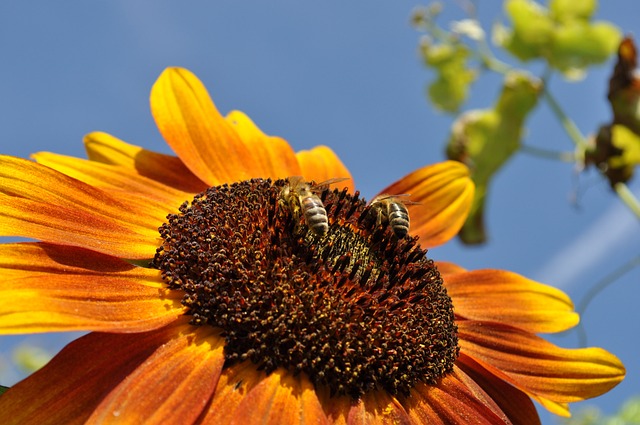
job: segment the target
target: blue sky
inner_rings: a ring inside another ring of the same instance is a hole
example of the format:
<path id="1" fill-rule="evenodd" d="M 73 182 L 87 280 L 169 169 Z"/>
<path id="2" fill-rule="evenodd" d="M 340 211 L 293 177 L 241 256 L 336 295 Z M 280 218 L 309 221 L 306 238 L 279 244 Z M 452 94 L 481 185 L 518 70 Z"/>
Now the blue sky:
<path id="1" fill-rule="evenodd" d="M 83 157 L 82 136 L 97 129 L 154 150 L 169 152 L 149 114 L 148 97 L 152 83 L 166 66 L 184 66 L 199 75 L 223 114 L 235 108 L 246 112 L 265 132 L 285 137 L 297 151 L 325 143 L 335 150 L 350 169 L 361 192 L 369 198 L 392 181 L 421 166 L 443 159 L 443 148 L 452 118 L 432 110 L 423 93 L 431 74 L 422 66 L 416 49 L 420 35 L 408 24 L 411 11 L 419 3 L 403 0 L 388 2 L 354 0 L 347 2 L 255 1 L 236 2 L 192 0 L 188 2 L 114 0 L 99 2 L 71 0 L 62 7 L 49 1 L 0 3 L 0 145 L 2 153 L 24 157 L 35 151 L 50 151 Z M 577 303 L 594 283 L 639 253 L 639 224 L 595 174 L 577 176 L 573 166 L 519 154 L 501 171 L 493 185 L 487 211 L 491 241 L 484 247 L 469 249 L 456 242 L 429 252 L 434 258 L 450 260 L 470 268 L 503 268 L 565 289 Z M 640 296 L 640 270 L 636 269 L 612 285 L 593 302 L 583 320 L 591 344 L 602 346 L 619 356 L 628 367 L 628 377 L 618 388 L 594 402 L 610 412 L 629 395 L 640 393 L 640 343 L 629 335 L 640 321 L 637 300 Z M 568 85 L 558 76 L 551 81 L 558 100 L 584 133 L 589 133 L 611 118 L 605 99 L 610 64 L 593 69 L 585 81 Z M 544 104 L 529 119 L 526 144 L 569 152 L 573 146 Z M 626 33 L 638 33 L 639 2 L 614 0 L 602 3 L 596 17 L 614 22 Z M 475 86 L 468 108 L 481 108 L 493 103 L 501 82 L 497 76 L 488 76 Z M 486 25 L 503 16 L 497 2 L 481 2 L 478 15 Z M 28 336 L 27 341 L 57 348 L 70 337 Z M 464 17 L 456 2 L 450 2 L 442 21 Z M 550 339 L 563 346 L 576 346 L 576 334 L 570 333 Z M 0 348 L 0 361 L 21 338 L 4 338 Z M 15 373 L 0 368 L 7 380 L 16 379 Z M 630 188 L 640 197 L 640 185 L 633 181 Z"/>

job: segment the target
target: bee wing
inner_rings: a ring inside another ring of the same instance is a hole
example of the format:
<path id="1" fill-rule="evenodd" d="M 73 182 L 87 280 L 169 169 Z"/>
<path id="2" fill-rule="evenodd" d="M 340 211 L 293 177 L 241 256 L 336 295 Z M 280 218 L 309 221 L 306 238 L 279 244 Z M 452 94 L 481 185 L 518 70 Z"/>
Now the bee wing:
<path id="1" fill-rule="evenodd" d="M 300 175 L 297 176 L 291 176 L 287 178 L 288 184 L 293 187 L 295 187 L 305 182 L 303 176 L 298 176 Z"/>
<path id="2" fill-rule="evenodd" d="M 342 181 L 349 180 L 349 178 L 333 178 L 311 185 L 311 189 L 315 191 L 322 191 L 329 188 L 330 184 L 334 184 Z"/>
<path id="3" fill-rule="evenodd" d="M 402 198 L 407 198 L 411 196 L 410 194 L 397 194 L 393 195 L 389 194 L 380 194 L 368 202 L 369 206 L 376 202 L 380 202 L 389 199 L 393 199 L 405 205 L 420 205 L 420 203 L 408 200 L 409 199 L 399 199 Z"/>

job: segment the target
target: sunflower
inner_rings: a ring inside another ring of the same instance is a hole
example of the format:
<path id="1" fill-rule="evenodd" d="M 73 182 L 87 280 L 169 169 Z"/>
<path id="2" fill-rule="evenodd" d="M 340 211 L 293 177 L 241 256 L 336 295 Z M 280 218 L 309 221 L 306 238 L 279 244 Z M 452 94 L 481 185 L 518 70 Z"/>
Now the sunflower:
<path id="1" fill-rule="evenodd" d="M 315 423 L 540 423 L 532 399 L 558 415 L 569 415 L 568 403 L 600 395 L 624 379 L 624 367 L 615 356 L 599 348 L 561 349 L 535 334 L 564 331 L 579 322 L 570 300 L 563 292 L 500 269 L 468 271 L 454 264 L 427 259 L 426 249 L 443 244 L 458 232 L 469 209 L 474 189 L 465 166 L 450 161 L 418 169 L 381 191 L 385 194 L 410 194 L 410 198 L 383 196 L 378 204 L 366 203 L 355 190 L 348 170 L 328 146 L 295 153 L 284 139 L 265 135 L 246 115 L 235 110 L 223 118 L 200 81 L 186 69 L 170 68 L 162 73 L 151 91 L 151 108 L 158 128 L 177 156 L 155 153 L 127 143 L 105 133 L 92 133 L 84 138 L 89 160 L 41 152 L 33 155 L 35 162 L 3 155 L 0 160 L 0 234 L 38 241 L 0 244 L 0 333 L 9 334 L 63 331 L 91 331 L 64 348 L 50 363 L 0 396 L 1 423 L 171 423 L 182 424 Z M 397 218 L 406 219 L 411 219 L 409 236 L 398 230 Z M 327 221 L 321 229 L 314 220 Z"/>

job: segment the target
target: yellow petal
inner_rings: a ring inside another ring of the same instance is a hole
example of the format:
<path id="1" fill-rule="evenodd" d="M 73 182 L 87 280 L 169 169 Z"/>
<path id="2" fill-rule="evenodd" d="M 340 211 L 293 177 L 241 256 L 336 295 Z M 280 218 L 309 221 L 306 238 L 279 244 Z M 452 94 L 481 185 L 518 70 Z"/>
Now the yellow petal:
<path id="1" fill-rule="evenodd" d="M 158 270 L 135 267 L 117 258 L 78 248 L 45 244 L 20 243 L 16 244 L 0 244 L 0 275 L 4 276 L 0 289 L 0 333 L 15 334 L 62 331 L 93 330 L 117 332 L 140 332 L 156 329 L 174 321 L 183 314 L 185 309 L 181 304 L 181 292 L 169 291 L 162 282 Z"/>
<path id="2" fill-rule="evenodd" d="M 450 274 L 461 273 L 467 271 L 464 268 L 451 262 L 441 261 L 435 261 L 436 266 L 438 270 L 443 277 Z"/>
<path id="3" fill-rule="evenodd" d="M 579 321 L 579 315 L 573 311 L 573 305 L 569 297 L 560 290 L 531 280 L 510 272 L 499 270 L 481 270 L 449 275 L 444 278 L 444 283 L 455 307 L 456 314 L 467 319 L 505 323 L 533 333 L 548 333 L 564 331 L 576 325 Z"/>
<path id="4" fill-rule="evenodd" d="M 116 386 L 146 360 L 150 352 L 173 338 L 176 332 L 173 327 L 150 332 L 129 334 L 91 333 L 73 342 L 66 347 L 45 366 L 11 388 L 0 397 L 0 418 L 3 424 L 28 424 L 51 425 L 85 423 L 107 392 Z"/>
<path id="5" fill-rule="evenodd" d="M 347 418 L 347 424 L 386 424 L 390 425 L 397 424 L 407 424 L 411 423 L 410 417 L 402 404 L 394 397 L 383 391 L 378 390 L 365 394 L 359 403 L 354 403 L 350 409 Z"/>
<path id="6" fill-rule="evenodd" d="M 354 192 L 354 184 L 350 173 L 334 152 L 329 148 L 325 146 L 319 146 L 309 150 L 304 150 L 297 153 L 297 157 L 300 164 L 302 176 L 308 181 L 312 180 L 318 183 L 336 178 L 344 178 L 349 179 L 335 184 L 333 187 L 341 189 L 346 187 L 350 193 Z"/>
<path id="7" fill-rule="evenodd" d="M 94 132 L 85 136 L 84 142 L 88 157 L 92 161 L 112 165 L 122 166 L 133 170 L 140 175 L 187 193 L 199 193 L 205 190 L 208 186 L 194 175 L 179 158 L 147 150 L 137 146 L 129 144 L 108 134 L 100 132 Z"/>
<path id="8" fill-rule="evenodd" d="M 178 207 L 186 200 L 191 199 L 194 195 L 170 187 L 139 174 L 133 169 L 124 166 L 110 165 L 47 152 L 40 152 L 31 155 L 34 160 L 41 164 L 95 187 L 108 190 L 115 195 L 125 197 L 137 197 L 140 203 L 149 203 L 151 199 L 161 206 L 162 216 L 166 216 L 169 212 L 177 212 Z"/>
<path id="9" fill-rule="evenodd" d="M 563 349 L 531 333 L 512 327 L 495 323 L 462 320 L 458 322 L 459 342 L 461 352 L 471 357 L 490 372 L 528 394 L 555 414 L 567 416 L 566 403 L 575 402 L 598 396 L 608 391 L 621 382 L 625 374 L 624 366 L 615 356 L 600 348 Z"/>
<path id="10" fill-rule="evenodd" d="M 100 190 L 51 169 L 27 160 L 0 155 L 0 235 L 26 237 L 54 243 L 67 244 L 86 248 L 122 258 L 151 258 L 160 242 L 157 230 L 164 220 L 162 207 L 137 208 Z"/>
<path id="11" fill-rule="evenodd" d="M 420 205 L 408 205 L 411 222 L 411 228 L 410 233 L 420 237 L 420 244 L 424 247 L 432 247 L 440 245 L 446 242 L 456 235 L 466 219 L 473 199 L 474 185 L 470 178 L 468 168 L 461 163 L 454 161 L 446 161 L 416 170 L 384 189 L 381 193 L 394 195 L 401 194 L 411 194 L 410 201 Z"/>
<path id="12" fill-rule="evenodd" d="M 210 425 L 225 424 L 229 423 L 240 403 L 246 395 L 252 389 L 262 380 L 266 378 L 266 374 L 262 371 L 258 371 L 256 365 L 249 361 L 245 361 L 225 368 L 219 380 L 212 399 L 210 403 L 207 411 L 203 417 L 202 424 Z"/>
<path id="13" fill-rule="evenodd" d="M 263 425 L 298 424 L 329 424 L 317 397 L 313 386 L 303 373 L 295 377 L 290 373 L 283 370 L 277 370 L 262 380 L 246 394 L 238 406 L 230 424 L 239 425 L 246 425 L 259 424 Z"/>
<path id="14" fill-rule="evenodd" d="M 226 120 L 233 125 L 236 131 L 252 153 L 253 155 L 253 162 L 252 166 L 255 170 L 254 177 L 270 178 L 275 179 L 301 175 L 301 171 L 295 153 L 289 144 L 283 139 L 278 137 L 268 136 L 261 131 L 245 113 L 238 111 L 232 111 L 226 116 Z"/>
<path id="15" fill-rule="evenodd" d="M 169 145 L 190 170 L 203 181 L 212 186 L 257 177 L 253 154 L 237 133 L 232 125 L 223 118 L 216 108 L 204 86 L 196 76 L 186 69 L 178 68 L 168 68 L 160 76 L 152 88 L 151 97 L 151 110 L 160 131 Z"/>
<path id="16" fill-rule="evenodd" d="M 194 423 L 205 408 L 217 384 L 224 362 L 223 344 L 225 339 L 209 334 L 214 330 L 199 328 L 192 334 L 179 335 L 161 346 L 141 365 L 108 394 L 89 419 L 86 424 L 119 424 L 124 423 L 165 424 Z"/>

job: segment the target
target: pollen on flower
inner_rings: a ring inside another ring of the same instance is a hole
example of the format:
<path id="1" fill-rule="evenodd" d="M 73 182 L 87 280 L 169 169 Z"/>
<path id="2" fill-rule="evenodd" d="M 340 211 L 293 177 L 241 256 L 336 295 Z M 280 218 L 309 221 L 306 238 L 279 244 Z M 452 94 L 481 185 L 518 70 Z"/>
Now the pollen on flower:
<path id="1" fill-rule="evenodd" d="M 332 394 L 348 395 L 356 399 L 372 389 L 381 388 L 391 393 L 407 393 L 419 381 L 432 383 L 451 370 L 459 351 L 452 305 L 436 267 L 412 237 L 398 239 L 389 228 L 377 225 L 364 201 L 344 191 L 324 190 L 321 194 L 330 225 L 327 235 L 319 236 L 308 229 L 303 219 L 290 211 L 279 198 L 286 181 L 256 179 L 210 188 L 182 206 L 179 214 L 171 215 L 159 231 L 164 241 L 151 264 L 159 270 L 170 288 L 184 291 L 183 304 L 188 307 L 192 325 L 208 325 L 220 328 L 224 337 L 227 364 L 248 360 L 267 372 L 283 367 L 296 374 L 305 372 L 316 386 L 328 386 Z"/>

